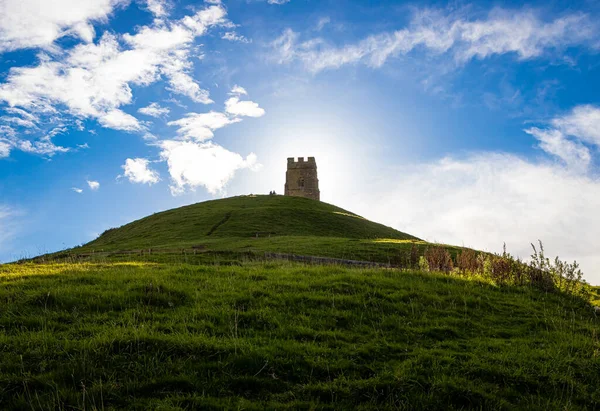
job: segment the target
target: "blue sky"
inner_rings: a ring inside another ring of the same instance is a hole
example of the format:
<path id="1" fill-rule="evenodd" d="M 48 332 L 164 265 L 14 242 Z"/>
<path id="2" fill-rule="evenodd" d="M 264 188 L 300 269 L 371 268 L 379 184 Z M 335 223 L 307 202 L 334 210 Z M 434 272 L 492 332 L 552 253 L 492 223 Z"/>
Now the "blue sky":
<path id="1" fill-rule="evenodd" d="M 287 156 L 316 156 L 323 200 L 426 239 L 496 251 L 506 242 L 510 251 L 527 258 L 530 243 L 542 238 L 549 253 L 580 262 L 590 283 L 600 283 L 600 253 L 595 238 L 600 229 L 600 182 L 598 171 L 600 131 L 600 5 L 596 2 L 445 2 L 261 0 L 186 1 L 177 0 L 0 0 L 0 262 L 60 249 L 90 241 L 104 230 L 158 211 L 222 196 L 282 191 Z"/>

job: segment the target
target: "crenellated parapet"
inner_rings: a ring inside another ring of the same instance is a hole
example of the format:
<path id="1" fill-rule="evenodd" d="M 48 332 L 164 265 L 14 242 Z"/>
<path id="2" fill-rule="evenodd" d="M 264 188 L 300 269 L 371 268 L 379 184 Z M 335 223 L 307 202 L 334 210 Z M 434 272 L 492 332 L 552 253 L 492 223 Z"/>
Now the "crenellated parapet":
<path id="1" fill-rule="evenodd" d="M 298 157 L 297 160 L 293 157 L 291 157 L 287 159 L 288 169 L 293 168 L 317 168 L 315 157 L 309 157 L 306 159 L 303 157 Z"/>

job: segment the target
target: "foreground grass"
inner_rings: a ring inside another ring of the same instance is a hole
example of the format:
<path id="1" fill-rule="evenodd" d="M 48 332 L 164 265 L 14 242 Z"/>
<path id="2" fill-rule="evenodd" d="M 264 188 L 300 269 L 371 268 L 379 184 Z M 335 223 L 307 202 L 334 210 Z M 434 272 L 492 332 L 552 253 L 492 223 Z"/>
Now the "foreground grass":
<path id="1" fill-rule="evenodd" d="M 592 286 L 590 290 L 591 291 L 590 295 L 591 294 L 590 299 L 592 304 L 600 307 L 600 286 Z"/>
<path id="2" fill-rule="evenodd" d="M 526 288 L 498 288 L 488 283 L 445 276 L 386 270 L 365 270 L 270 263 L 225 266 L 137 263 L 99 264 L 33 264 L 0 266 L 0 409 L 286 409 L 457 409 L 472 408 L 495 409 L 595 409 L 600 401 L 600 344 L 598 338 L 598 319 L 588 307 L 575 300 Z"/>

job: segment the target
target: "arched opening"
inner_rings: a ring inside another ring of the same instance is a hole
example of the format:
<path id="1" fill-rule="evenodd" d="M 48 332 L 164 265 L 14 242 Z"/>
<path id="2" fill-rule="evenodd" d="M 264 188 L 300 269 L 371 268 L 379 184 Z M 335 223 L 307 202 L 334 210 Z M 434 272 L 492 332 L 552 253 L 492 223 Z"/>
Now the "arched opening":
<path id="1" fill-rule="evenodd" d="M 305 184 L 305 182 L 304 177 L 300 177 L 298 180 L 298 187 L 300 188 L 304 188 Z"/>

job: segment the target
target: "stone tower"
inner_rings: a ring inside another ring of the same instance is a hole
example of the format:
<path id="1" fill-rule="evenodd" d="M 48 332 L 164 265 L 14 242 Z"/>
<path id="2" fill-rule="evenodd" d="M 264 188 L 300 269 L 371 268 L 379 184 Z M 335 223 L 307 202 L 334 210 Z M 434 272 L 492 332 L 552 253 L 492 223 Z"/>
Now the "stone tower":
<path id="1" fill-rule="evenodd" d="M 291 196 L 304 197 L 319 201 L 320 199 L 320 193 L 318 183 L 316 162 L 314 157 L 309 157 L 306 162 L 303 157 L 299 157 L 297 161 L 293 158 L 287 158 L 287 166 L 285 190 L 285 196 Z"/>

